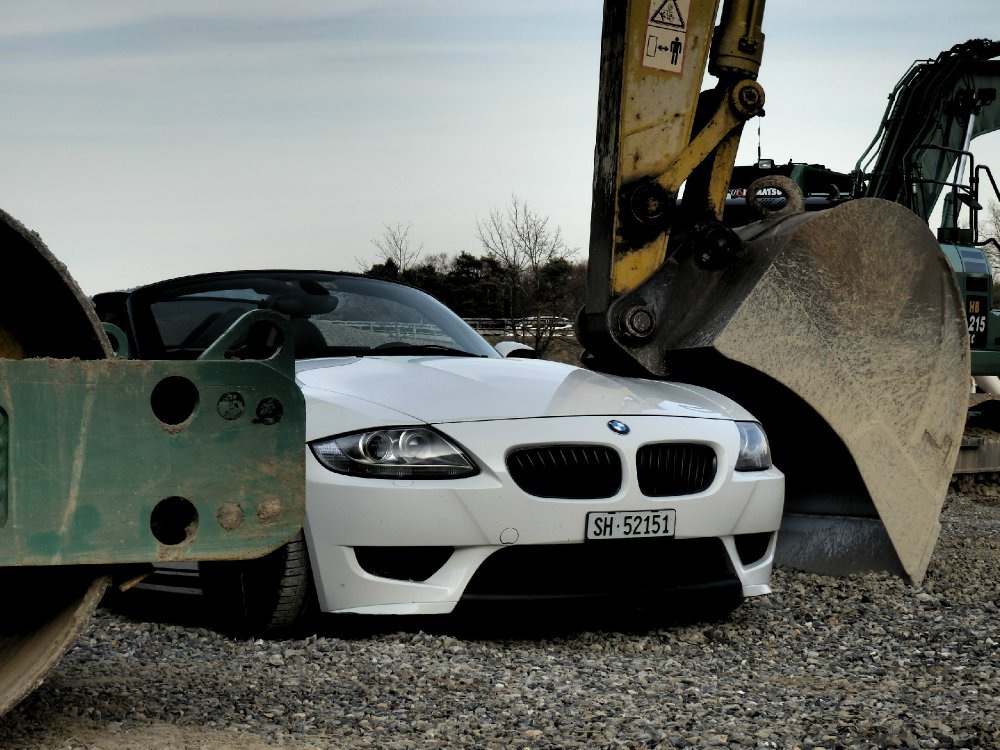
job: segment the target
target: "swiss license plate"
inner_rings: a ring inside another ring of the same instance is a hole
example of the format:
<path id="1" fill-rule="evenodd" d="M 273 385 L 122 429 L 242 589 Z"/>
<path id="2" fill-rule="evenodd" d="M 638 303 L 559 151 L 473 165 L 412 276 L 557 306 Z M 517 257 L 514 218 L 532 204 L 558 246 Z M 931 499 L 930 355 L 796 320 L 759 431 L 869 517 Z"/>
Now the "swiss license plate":
<path id="1" fill-rule="evenodd" d="M 671 509 L 658 509 L 660 510 L 589 512 L 586 517 L 586 538 L 595 540 L 649 537 L 669 537 L 674 535 L 676 510 Z"/>

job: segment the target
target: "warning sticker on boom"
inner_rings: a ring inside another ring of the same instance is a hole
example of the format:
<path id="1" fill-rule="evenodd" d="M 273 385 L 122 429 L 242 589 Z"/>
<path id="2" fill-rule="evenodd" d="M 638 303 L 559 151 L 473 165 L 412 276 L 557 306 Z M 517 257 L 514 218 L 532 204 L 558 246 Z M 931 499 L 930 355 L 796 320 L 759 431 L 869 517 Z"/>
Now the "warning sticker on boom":
<path id="1" fill-rule="evenodd" d="M 643 63 L 644 67 L 670 72 L 681 73 L 687 36 L 687 22 L 690 0 L 650 0 L 650 10 L 647 25 Z"/>

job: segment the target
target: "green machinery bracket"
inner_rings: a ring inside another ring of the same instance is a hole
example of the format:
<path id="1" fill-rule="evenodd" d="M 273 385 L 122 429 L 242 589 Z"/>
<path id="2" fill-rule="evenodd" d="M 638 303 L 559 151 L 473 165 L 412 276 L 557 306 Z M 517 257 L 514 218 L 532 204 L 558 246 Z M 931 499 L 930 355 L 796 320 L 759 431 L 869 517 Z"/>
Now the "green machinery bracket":
<path id="1" fill-rule="evenodd" d="M 305 412 L 303 395 L 295 383 L 290 332 L 285 345 L 267 361 L 224 360 L 219 347 L 199 361 L 84 360 L 48 358 L 0 361 L 0 566 L 28 566 L 210 560 L 257 557 L 283 544 L 301 528 L 305 503 Z M 270 313 L 259 311 L 239 320 L 222 338 L 235 336 L 255 319 Z"/>

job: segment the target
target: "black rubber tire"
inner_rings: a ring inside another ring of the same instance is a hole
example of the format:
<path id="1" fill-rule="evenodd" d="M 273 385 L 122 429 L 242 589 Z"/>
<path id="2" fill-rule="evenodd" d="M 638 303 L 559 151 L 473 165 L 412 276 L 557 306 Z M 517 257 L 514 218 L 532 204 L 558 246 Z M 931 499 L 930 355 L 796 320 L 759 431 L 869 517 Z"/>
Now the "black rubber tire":
<path id="1" fill-rule="evenodd" d="M 255 636 L 273 638 L 296 637 L 305 633 L 312 624 L 318 611 L 318 606 L 304 534 L 300 531 L 291 541 L 262 558 L 244 561 L 205 563 L 199 565 L 203 592 L 221 627 L 242 636 Z"/>

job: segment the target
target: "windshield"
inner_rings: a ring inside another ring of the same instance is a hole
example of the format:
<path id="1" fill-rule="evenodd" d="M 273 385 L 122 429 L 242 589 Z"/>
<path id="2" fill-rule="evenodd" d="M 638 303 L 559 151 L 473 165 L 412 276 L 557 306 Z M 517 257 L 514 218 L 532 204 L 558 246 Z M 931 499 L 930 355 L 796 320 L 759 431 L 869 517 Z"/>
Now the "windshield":
<path id="1" fill-rule="evenodd" d="M 145 357 L 157 354 L 166 358 L 194 358 L 202 352 L 241 315 L 253 309 L 275 310 L 289 319 L 295 339 L 296 357 L 300 359 L 334 356 L 442 355 L 492 357 L 500 356 L 480 335 L 440 302 L 413 287 L 361 276 L 316 272 L 247 272 L 183 278 L 134 291 L 129 303 L 139 349 Z M 242 343 L 245 357 L 267 357 L 266 349 L 275 347 L 273 327 L 264 325 L 257 331 L 262 340 L 256 340 L 253 326 Z M 234 346 L 233 353 L 240 357 L 239 346 Z"/>

